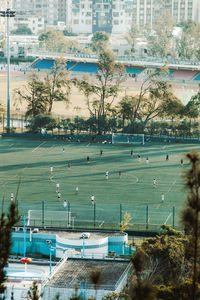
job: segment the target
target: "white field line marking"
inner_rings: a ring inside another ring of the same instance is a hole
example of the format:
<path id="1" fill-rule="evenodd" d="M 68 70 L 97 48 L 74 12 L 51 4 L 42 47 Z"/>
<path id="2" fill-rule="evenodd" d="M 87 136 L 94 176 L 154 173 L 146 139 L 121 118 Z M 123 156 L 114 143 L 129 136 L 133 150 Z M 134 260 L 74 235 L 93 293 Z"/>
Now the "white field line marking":
<path id="1" fill-rule="evenodd" d="M 45 141 L 43 142 L 36 147 L 36 148 L 32 150 L 32 152 L 36 151 L 39 147 L 45 143 L 47 142 Z"/>
<path id="2" fill-rule="evenodd" d="M 175 184 L 176 182 L 176 178 L 167 192 L 166 195 L 170 192 L 172 188 Z"/>
<path id="3" fill-rule="evenodd" d="M 137 176 L 133 176 L 136 178 L 136 182 L 134 183 L 138 183 L 139 181 L 139 180 Z"/>
<path id="4" fill-rule="evenodd" d="M 165 222 L 163 223 L 166 224 L 167 223 L 172 214 L 173 213 L 170 213 L 167 218 Z"/>

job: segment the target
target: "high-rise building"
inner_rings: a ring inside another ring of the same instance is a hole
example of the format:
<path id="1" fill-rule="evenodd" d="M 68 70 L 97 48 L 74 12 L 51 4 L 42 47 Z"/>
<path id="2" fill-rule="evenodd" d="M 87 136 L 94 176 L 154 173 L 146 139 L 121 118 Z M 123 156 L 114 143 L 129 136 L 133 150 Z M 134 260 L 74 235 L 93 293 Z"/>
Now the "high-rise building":
<path id="1" fill-rule="evenodd" d="M 189 19 L 196 21 L 200 21 L 200 0 L 132 0 L 133 4 L 133 22 L 140 27 L 142 27 L 148 24 L 151 26 L 153 26 L 158 18 L 162 15 L 163 12 L 167 13 L 168 12 L 172 17 L 176 24 Z"/>
<path id="2" fill-rule="evenodd" d="M 105 31 L 111 33 L 123 33 L 128 31 L 132 23 L 137 24 L 138 27 L 144 27 L 147 23 L 152 27 L 156 22 L 157 19 L 161 16 L 163 12 L 168 12 L 173 18 L 176 23 L 190 19 L 196 21 L 200 21 L 200 0 L 72 0 L 72 31 L 78 33 L 91 33 L 97 31 Z"/>
<path id="3" fill-rule="evenodd" d="M 98 0 L 72 0 L 72 31 L 78 33 L 91 33 L 97 31 L 105 31 L 109 33 L 122 33 L 127 31 L 127 28 L 129 28 L 132 22 L 133 0 Z"/>
<path id="4" fill-rule="evenodd" d="M 45 24 L 53 25 L 57 25 L 58 19 L 58 0 L 13 0 L 13 8 L 16 12 L 16 16 L 19 12 L 19 14 L 24 13 L 28 13 L 39 16 L 43 18 L 44 18 Z"/>

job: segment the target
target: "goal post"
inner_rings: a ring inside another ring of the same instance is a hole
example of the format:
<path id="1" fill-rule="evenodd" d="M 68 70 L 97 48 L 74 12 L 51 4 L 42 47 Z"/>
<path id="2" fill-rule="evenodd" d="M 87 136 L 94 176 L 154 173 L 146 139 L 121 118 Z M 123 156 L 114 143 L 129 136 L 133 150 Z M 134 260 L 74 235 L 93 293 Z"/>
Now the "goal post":
<path id="1" fill-rule="evenodd" d="M 143 144 L 144 146 L 144 134 L 133 134 L 117 133 L 112 133 L 112 144 Z"/>
<path id="2" fill-rule="evenodd" d="M 34 226 L 38 225 L 38 226 L 42 224 L 42 221 L 44 221 L 44 224 L 48 226 L 51 225 L 63 224 L 65 226 L 70 226 L 71 224 L 71 212 L 65 211 L 53 211 L 45 210 L 44 212 L 41 210 L 29 210 L 28 213 L 28 220 L 27 224 L 30 226 Z"/>

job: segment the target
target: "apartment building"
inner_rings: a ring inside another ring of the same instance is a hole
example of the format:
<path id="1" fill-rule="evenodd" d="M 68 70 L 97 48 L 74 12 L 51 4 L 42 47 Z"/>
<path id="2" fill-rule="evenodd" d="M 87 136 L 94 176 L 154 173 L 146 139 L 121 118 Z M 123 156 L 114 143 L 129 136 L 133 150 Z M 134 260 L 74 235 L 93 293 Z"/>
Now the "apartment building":
<path id="1" fill-rule="evenodd" d="M 13 3 L 12 8 L 16 11 L 16 15 L 20 14 L 30 14 L 35 15 L 44 19 L 45 24 L 54 25 L 56 25 L 58 21 L 58 0 L 13 0 Z"/>
<path id="2" fill-rule="evenodd" d="M 41 31 L 43 31 L 45 27 L 44 18 L 43 18 L 39 16 L 30 14 L 30 15 L 26 13 L 27 14 L 17 14 L 12 23 L 10 27 L 11 30 L 15 30 L 23 26 L 27 27 L 31 30 L 34 35 L 38 35 Z"/>
<path id="3" fill-rule="evenodd" d="M 142 27 L 148 24 L 151 26 L 155 25 L 157 19 L 161 16 L 163 12 L 168 12 L 173 18 L 176 23 L 190 19 L 196 21 L 200 21 L 200 0 L 132 0 L 133 4 L 133 22 L 140 27 Z"/>
<path id="4" fill-rule="evenodd" d="M 176 23 L 186 20 L 191 19 L 195 21 L 200 21 L 200 0 L 72 0 L 72 31 L 76 33 L 91 33 L 97 31 L 105 31 L 111 33 L 126 33 L 130 27 L 132 22 L 141 28 L 148 24 L 152 27 L 156 22 L 157 18 L 161 16 L 163 12 L 168 12 L 174 19 Z"/>
<path id="5" fill-rule="evenodd" d="M 79 33 L 90 33 L 98 31 L 105 31 L 109 33 L 122 33 L 127 31 L 131 24 L 132 20 L 132 1 L 130 0 L 72 0 L 72 32 Z"/>

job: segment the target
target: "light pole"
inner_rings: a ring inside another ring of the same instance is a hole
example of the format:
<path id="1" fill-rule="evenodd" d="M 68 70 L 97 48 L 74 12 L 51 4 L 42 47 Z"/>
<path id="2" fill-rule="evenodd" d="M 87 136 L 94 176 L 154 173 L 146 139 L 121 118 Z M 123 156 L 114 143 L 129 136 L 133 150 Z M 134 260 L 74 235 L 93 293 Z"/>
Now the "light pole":
<path id="1" fill-rule="evenodd" d="M 49 276 L 51 276 L 52 270 L 52 266 L 51 268 L 52 262 L 52 253 L 51 252 L 56 249 L 56 248 L 52 246 L 52 241 L 50 240 L 46 240 L 46 244 L 48 244 L 50 253 L 50 261 L 49 272 Z"/>
<path id="2" fill-rule="evenodd" d="M 4 11 L 0 11 L 0 17 L 6 17 L 7 19 L 7 132 L 10 132 L 10 49 L 9 32 L 9 21 L 10 17 L 15 17 L 15 11 L 14 11 L 9 8 L 8 8 Z"/>

